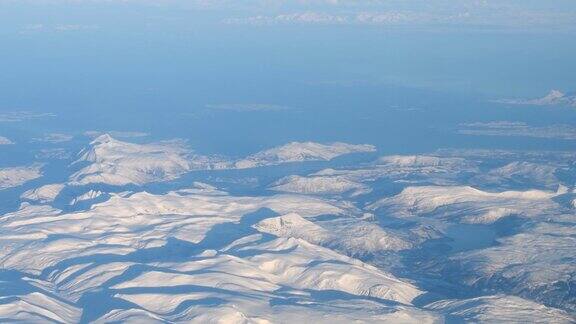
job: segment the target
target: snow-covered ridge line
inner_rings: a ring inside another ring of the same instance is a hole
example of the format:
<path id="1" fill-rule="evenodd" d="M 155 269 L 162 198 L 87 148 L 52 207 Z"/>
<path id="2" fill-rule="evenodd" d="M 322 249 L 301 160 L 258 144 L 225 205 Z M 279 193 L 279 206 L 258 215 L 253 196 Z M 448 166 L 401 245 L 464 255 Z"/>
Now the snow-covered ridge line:
<path id="1" fill-rule="evenodd" d="M 323 144 L 311 142 L 293 142 L 285 145 L 266 150 L 247 157 L 234 163 L 234 167 L 239 169 L 252 168 L 262 166 L 266 166 L 292 162 L 319 161 L 328 161 L 340 156 L 353 153 L 358 153 L 375 152 L 376 148 L 372 145 L 363 144 L 357 145 L 337 142 L 329 144 Z"/>
<path id="2" fill-rule="evenodd" d="M 405 188 L 402 192 L 395 196 L 381 199 L 371 204 L 367 208 L 374 210 L 383 208 L 392 212 L 395 217 L 406 217 L 427 215 L 441 210 L 440 216 L 445 217 L 458 216 L 463 222 L 488 224 L 493 223 L 502 218 L 514 215 L 530 217 L 535 217 L 555 211 L 560 212 L 560 206 L 550 199 L 554 197 L 559 193 L 539 190 L 517 191 L 488 192 L 467 186 L 417 186 Z"/>
<path id="3" fill-rule="evenodd" d="M 142 184 L 152 182 L 173 180 L 185 173 L 195 170 L 234 169 L 243 169 L 275 165 L 294 162 L 317 161 L 327 161 L 345 154 L 376 151 L 372 145 L 355 145 L 342 143 L 324 144 L 309 142 L 300 143 L 295 142 L 257 153 L 248 157 L 237 161 L 227 160 L 217 157 L 204 156 L 196 154 L 180 141 L 150 143 L 151 144 L 137 144 L 120 141 L 113 138 L 107 133 L 94 139 L 87 148 L 81 151 L 75 164 L 86 162 L 90 163 L 70 177 L 70 184 L 83 185 L 94 183 L 104 183 L 113 185 Z"/>

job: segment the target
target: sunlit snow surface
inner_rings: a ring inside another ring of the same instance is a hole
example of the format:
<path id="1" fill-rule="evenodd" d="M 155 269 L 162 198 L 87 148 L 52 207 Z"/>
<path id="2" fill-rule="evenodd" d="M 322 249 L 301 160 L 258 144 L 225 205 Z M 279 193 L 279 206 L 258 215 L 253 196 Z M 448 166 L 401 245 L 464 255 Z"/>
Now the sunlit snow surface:
<path id="1" fill-rule="evenodd" d="M 48 158 L 49 163 L 0 168 L 0 192 L 18 200 L 20 207 L 6 207 L 0 219 L 0 321 L 47 322 L 178 322 L 269 323 L 342 322 L 439 323 L 482 322 L 524 323 L 528 322 L 573 323 L 576 310 L 576 230 L 575 153 L 445 150 L 422 155 L 378 156 L 371 144 L 295 142 L 242 157 L 203 156 L 180 141 L 131 143 L 105 134 L 91 140 L 82 138 L 84 148 L 68 159 Z M 59 182 L 45 175 L 54 171 L 50 163 L 61 166 Z M 346 160 L 353 156 L 364 156 L 361 162 Z"/>

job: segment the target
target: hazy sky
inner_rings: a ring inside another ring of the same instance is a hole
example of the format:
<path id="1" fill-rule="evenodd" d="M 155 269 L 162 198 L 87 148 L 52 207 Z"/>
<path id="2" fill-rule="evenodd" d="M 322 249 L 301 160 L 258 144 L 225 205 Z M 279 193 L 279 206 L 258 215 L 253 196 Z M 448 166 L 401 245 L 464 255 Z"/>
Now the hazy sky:
<path id="1" fill-rule="evenodd" d="M 491 100 L 505 98 L 537 98 L 554 89 L 570 92 L 576 90 L 576 41 L 576 3 L 572 1 L 179 1 L 46 0 L 0 1 L 0 111 L 36 111 L 58 115 L 50 123 L 51 131 L 76 131 L 111 129 L 122 131 L 144 131 L 157 135 L 184 137 L 206 150 L 238 150 L 249 145 L 261 147 L 295 139 L 378 141 L 400 149 L 423 149 L 423 143 L 435 147 L 451 142 L 445 138 L 459 123 L 488 122 L 502 120 L 556 124 L 574 119 L 568 111 L 510 109 L 488 106 Z M 411 138 L 427 129 L 435 130 L 437 137 L 429 135 L 425 143 Z M 3 124 L 14 132 L 41 132 L 37 128 Z M 390 144 L 386 137 L 401 135 L 402 140 Z M 238 107 L 251 107 L 241 115 Z M 281 109 L 265 109 L 261 107 L 285 107 Z"/>

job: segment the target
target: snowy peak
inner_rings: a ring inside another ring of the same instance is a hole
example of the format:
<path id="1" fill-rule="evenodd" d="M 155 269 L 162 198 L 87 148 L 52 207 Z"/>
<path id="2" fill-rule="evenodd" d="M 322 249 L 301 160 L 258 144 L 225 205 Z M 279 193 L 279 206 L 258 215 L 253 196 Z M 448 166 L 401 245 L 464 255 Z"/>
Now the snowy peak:
<path id="1" fill-rule="evenodd" d="M 271 234 L 280 237 L 290 238 L 289 237 L 302 239 L 314 244 L 318 244 L 330 237 L 330 233 L 323 228 L 295 213 L 291 213 L 277 217 L 265 219 L 253 227 L 261 232 Z"/>
<path id="2" fill-rule="evenodd" d="M 190 151 L 180 142 L 164 142 L 145 144 L 128 143 L 113 139 L 110 135 L 104 134 L 92 141 L 89 147 L 81 152 L 78 160 L 73 163 L 84 162 L 92 163 L 71 176 L 71 183 L 82 185 L 93 183 L 103 183 L 117 185 L 135 184 L 140 185 L 150 182 L 171 180 L 188 171 L 190 167 L 189 157 Z"/>
<path id="3" fill-rule="evenodd" d="M 551 90 L 547 95 L 541 98 L 534 99 L 526 101 L 528 104 L 539 105 L 563 105 L 576 106 L 576 96 L 566 94 L 558 90 Z"/>
<path id="4" fill-rule="evenodd" d="M 91 143 L 91 145 L 96 145 L 105 143 L 114 142 L 116 141 L 112 136 L 106 133 L 95 138 Z"/>
<path id="5" fill-rule="evenodd" d="M 86 148 L 79 153 L 79 158 L 76 162 L 84 161 L 93 162 L 98 161 L 103 158 L 107 155 L 114 151 L 119 151 L 119 148 L 126 150 L 126 153 L 133 151 L 136 144 L 129 143 L 120 141 L 115 139 L 108 134 L 103 134 L 91 141 L 87 148 Z"/>
<path id="6" fill-rule="evenodd" d="M 520 105 L 552 106 L 555 105 L 561 106 L 565 106 L 576 107 L 576 94 L 570 93 L 571 94 L 566 94 L 561 91 L 557 90 L 552 90 L 545 96 L 540 98 L 528 99 L 505 99 L 497 101 L 501 103 Z"/>
<path id="7" fill-rule="evenodd" d="M 562 92 L 558 90 L 554 90 L 554 89 L 550 91 L 549 94 L 542 98 L 543 102 L 553 102 L 565 97 L 565 94 Z"/>

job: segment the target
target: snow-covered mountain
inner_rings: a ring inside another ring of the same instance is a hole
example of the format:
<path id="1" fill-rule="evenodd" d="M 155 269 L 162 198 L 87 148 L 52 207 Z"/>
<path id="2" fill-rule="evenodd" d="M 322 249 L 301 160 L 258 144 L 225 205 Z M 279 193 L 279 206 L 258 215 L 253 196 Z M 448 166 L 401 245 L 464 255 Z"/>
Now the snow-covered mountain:
<path id="1" fill-rule="evenodd" d="M 0 220 L 1 267 L 19 276 L 10 284 L 18 286 L 30 281 L 30 290 L 20 293 L 16 289 L 10 296 L 9 308 L 4 308 L 3 316 L 19 316 L 26 321 L 34 321 L 46 316 L 53 320 L 87 321 L 121 319 L 175 321 L 196 320 L 249 318 L 273 321 L 278 316 L 291 317 L 290 313 L 301 313 L 296 319 L 321 317 L 333 307 L 335 319 L 345 322 L 355 318 L 388 320 L 436 322 L 438 316 L 410 305 L 412 300 L 423 293 L 416 287 L 374 267 L 290 234 L 297 230 L 316 227 L 305 219 L 323 214 L 342 214 L 346 207 L 313 198 L 281 195 L 262 198 L 234 197 L 223 194 L 207 195 L 173 192 L 166 195 L 139 193 L 123 197 L 117 196 L 86 211 L 68 214 L 46 207 L 23 206 L 19 211 L 5 215 Z M 331 294 L 355 296 L 356 302 L 349 305 L 329 305 L 296 312 L 291 310 L 301 304 L 321 302 Z M 277 234 L 277 238 L 263 236 L 250 225 Z M 297 211 L 279 220 L 268 217 Z M 362 315 L 358 309 L 372 309 L 376 312 Z M 29 309 L 25 314 L 16 314 L 12 309 Z M 374 304 L 373 300 L 388 300 L 390 304 Z M 90 305 L 93 298 L 99 298 L 98 306 Z"/>
<path id="2" fill-rule="evenodd" d="M 173 180 L 188 172 L 198 170 L 244 169 L 283 164 L 284 163 L 311 161 L 328 161 L 334 158 L 345 154 L 375 151 L 374 147 L 370 145 L 355 145 L 342 143 L 324 144 L 310 142 L 300 143 L 295 142 L 282 146 L 263 151 L 237 161 L 228 160 L 217 156 L 207 156 L 195 154 L 180 141 L 172 141 L 143 144 L 137 144 L 116 140 L 107 134 L 99 136 L 91 142 L 89 146 L 81 152 L 74 164 L 89 163 L 70 177 L 70 183 L 74 185 L 83 185 L 100 183 L 120 186 L 130 184 L 141 185 L 152 182 L 167 181 Z"/>
<path id="3" fill-rule="evenodd" d="M 235 162 L 235 167 L 241 169 L 282 164 L 282 163 L 312 161 L 329 161 L 339 156 L 352 153 L 375 152 L 375 147 L 371 145 L 357 145 L 342 143 L 323 144 L 311 142 L 293 142 L 285 145 L 260 152 Z"/>
<path id="4" fill-rule="evenodd" d="M 448 184 L 457 183 L 462 176 L 466 174 L 478 172 L 477 163 L 472 160 L 468 160 L 460 158 L 444 157 L 425 155 L 408 155 L 406 156 L 384 156 L 369 164 L 351 168 L 337 169 L 328 168 L 315 173 L 309 176 L 336 177 L 358 183 L 370 182 L 383 179 L 421 182 L 439 184 Z"/>
<path id="5" fill-rule="evenodd" d="M 103 183 L 117 185 L 135 184 L 140 185 L 150 182 L 171 180 L 176 178 L 190 169 L 188 156 L 191 152 L 179 142 L 144 144 L 135 144 L 116 140 L 106 134 L 98 137 L 90 143 L 90 146 L 81 152 L 78 159 L 75 163 L 88 162 L 89 164 L 71 176 L 70 180 L 71 184 L 83 185 L 93 183 Z"/>
<path id="6" fill-rule="evenodd" d="M 42 165 L 38 164 L 34 164 L 29 166 L 16 167 L 0 168 L 0 190 L 19 186 L 27 182 L 38 178 L 42 176 L 42 170 L 41 172 Z"/>
<path id="7" fill-rule="evenodd" d="M 471 180 L 472 183 L 483 186 L 502 187 L 507 185 L 520 186 L 528 188 L 533 188 L 535 187 L 548 189 L 550 190 L 557 189 L 559 181 L 556 175 L 558 171 L 558 167 L 554 165 L 529 162 L 523 162 L 515 161 L 476 176 Z"/>
<path id="8" fill-rule="evenodd" d="M 408 187 L 396 196 L 384 198 L 370 205 L 370 209 L 384 209 L 398 217 L 422 216 L 429 215 L 450 219 L 458 219 L 463 222 L 474 224 L 491 224 L 505 217 L 511 216 L 534 217 L 560 210 L 559 206 L 552 199 L 557 193 L 537 190 L 522 191 L 487 192 L 468 186 L 420 186 L 416 187 Z"/>
<path id="9" fill-rule="evenodd" d="M 572 323 L 575 319 L 565 312 L 538 304 L 525 299 L 511 296 L 497 295 L 493 296 L 480 297 L 462 300 L 444 300 L 435 302 L 427 306 L 426 308 L 440 311 L 453 317 L 459 321 L 467 323 L 530 323 L 534 322 L 557 323 Z"/>
<path id="10" fill-rule="evenodd" d="M 391 156 L 385 156 L 378 159 L 376 163 L 384 165 L 391 165 L 399 168 L 402 167 L 411 167 L 415 168 L 420 167 L 439 167 L 459 169 L 459 170 L 466 169 L 474 166 L 474 162 L 461 158 L 453 158 L 424 155 L 395 155 Z"/>
<path id="11" fill-rule="evenodd" d="M 508 291 L 544 304 L 565 308 L 572 312 L 576 312 L 576 297 L 572 289 L 576 272 L 574 264 L 567 261 L 576 259 L 576 252 L 574 248 L 576 241 L 576 216 L 572 213 L 567 215 L 558 215 L 553 222 L 544 222 L 535 224 L 528 229 L 520 233 L 499 239 L 497 245 L 481 250 L 471 251 L 456 255 L 448 267 L 454 267 L 467 274 L 460 279 L 470 285 L 490 289 L 505 287 Z"/>
<path id="12" fill-rule="evenodd" d="M 337 155 L 374 150 L 369 145 L 293 143 L 236 160 L 198 155 L 180 141 L 139 144 L 124 142 L 102 134 L 85 148 L 63 176 L 38 178 L 50 168 L 30 167 L 4 169 L 7 192 L 24 203 L 0 216 L 0 321 L 85 323 L 92 322 L 181 323 L 190 322 L 261 323 L 292 322 L 347 323 L 356 321 L 373 323 L 528 322 L 573 323 L 576 302 L 573 295 L 575 229 L 573 176 L 576 172 L 575 154 L 457 151 L 421 155 L 387 155 L 361 164 L 330 163 Z M 284 168 L 280 164 L 312 161 L 326 161 L 321 167 L 308 164 L 310 170 L 293 175 L 294 165 Z M 188 178 L 178 178 L 193 170 L 204 170 Z M 253 179 L 248 190 L 243 182 Z M 220 181 L 225 176 L 237 181 Z"/>
<path id="13" fill-rule="evenodd" d="M 561 91 L 557 90 L 552 90 L 545 96 L 540 98 L 528 99 L 507 99 L 499 100 L 499 102 L 508 104 L 525 105 L 550 106 L 553 105 L 563 106 L 576 107 L 576 94 L 572 93 L 565 94 Z"/>
<path id="14" fill-rule="evenodd" d="M 293 237 L 305 240 L 311 243 L 331 248 L 349 255 L 367 255 L 384 251 L 400 251 L 412 248 L 414 244 L 408 238 L 396 232 L 382 229 L 374 223 L 346 218 L 341 218 L 323 222 L 316 223 L 306 219 L 295 213 L 288 214 L 263 220 L 254 226 L 258 231 L 281 237 Z"/>
<path id="15" fill-rule="evenodd" d="M 66 186 L 63 184 L 48 184 L 35 189 L 31 189 L 23 193 L 20 198 L 37 202 L 42 203 L 48 203 L 54 201 L 60 193 Z"/>
<path id="16" fill-rule="evenodd" d="M 89 190 L 89 191 L 82 194 L 72 199 L 69 204 L 71 205 L 75 205 L 82 202 L 89 201 L 96 199 L 100 197 L 105 194 L 101 191 L 97 190 Z"/>
<path id="17" fill-rule="evenodd" d="M 370 191 L 369 187 L 360 183 L 349 180 L 344 177 L 334 176 L 335 177 L 323 176 L 313 176 L 305 177 L 293 175 L 281 179 L 272 184 L 271 189 L 276 191 L 309 194 L 340 194 L 348 192 L 354 195 L 368 192 Z"/>

